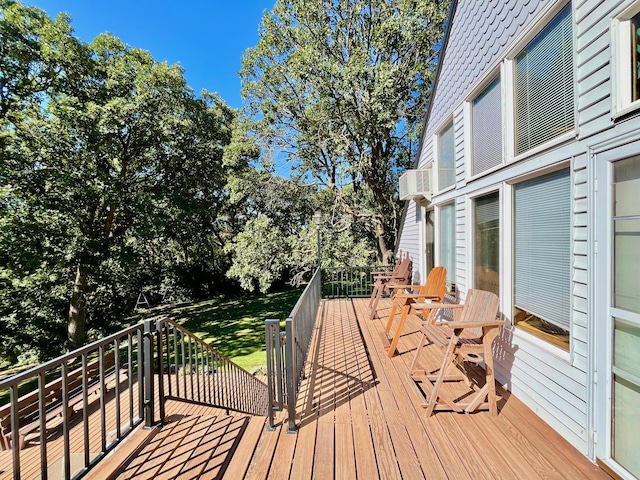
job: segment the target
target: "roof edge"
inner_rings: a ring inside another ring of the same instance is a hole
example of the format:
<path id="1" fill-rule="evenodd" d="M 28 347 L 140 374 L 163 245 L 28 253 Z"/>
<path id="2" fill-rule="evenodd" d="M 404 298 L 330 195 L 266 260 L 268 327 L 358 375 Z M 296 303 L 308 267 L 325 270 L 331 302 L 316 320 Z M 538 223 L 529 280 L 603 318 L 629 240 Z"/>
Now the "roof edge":
<path id="1" fill-rule="evenodd" d="M 422 148 L 427 129 L 428 121 L 429 121 L 433 103 L 432 101 L 437 91 L 437 87 L 446 51 L 455 14 L 457 8 L 458 0 L 451 0 L 450 8 L 441 49 L 438 56 L 438 63 L 431 93 L 423 123 L 423 127 L 413 166 L 415 170 L 419 165 Z M 404 205 L 395 246 L 394 256 L 397 255 L 400 242 L 399 241 L 403 230 L 408 208 L 410 200 L 406 200 Z"/>

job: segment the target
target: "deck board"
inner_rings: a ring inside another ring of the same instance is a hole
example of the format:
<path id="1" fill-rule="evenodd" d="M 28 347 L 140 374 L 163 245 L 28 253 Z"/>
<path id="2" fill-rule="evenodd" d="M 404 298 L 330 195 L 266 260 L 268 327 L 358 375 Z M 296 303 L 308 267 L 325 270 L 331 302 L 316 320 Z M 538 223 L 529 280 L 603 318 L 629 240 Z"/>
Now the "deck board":
<path id="1" fill-rule="evenodd" d="M 408 372 L 419 337 L 417 317 L 409 316 L 398 345 L 398 355 L 390 359 L 381 338 L 389 310 L 389 301 L 381 301 L 378 319 L 369 320 L 366 300 L 323 300 L 297 402 L 297 433 L 288 433 L 284 413 L 278 417 L 275 430 L 267 432 L 264 418 L 173 400 L 167 403 L 167 424 L 149 431 L 135 430 L 116 451 L 91 472 L 90 478 L 121 478 L 144 480 L 153 478 L 200 479 L 335 479 L 346 478 L 367 479 L 489 479 L 516 478 L 537 479 L 610 478 L 590 462 L 512 395 L 503 391 L 497 419 L 485 411 L 467 415 L 440 411 L 427 419 Z M 436 346 L 426 346 L 420 360 L 420 367 L 428 371 L 438 368 L 441 352 Z M 10 478 L 10 455 L 0 452 L 0 479 Z M 50 459 L 62 454 L 59 439 L 48 451 Z M 108 429 L 116 427 L 112 407 L 107 404 Z M 84 453 L 82 442 L 74 440 L 74 452 Z M 91 438 L 89 452 L 99 447 L 99 439 Z M 25 457 L 24 467 L 38 463 Z M 22 478 L 34 478 L 38 472 L 31 471 Z M 38 450 L 31 445 L 25 452 Z M 128 403 L 128 397 L 122 397 L 123 405 Z"/>

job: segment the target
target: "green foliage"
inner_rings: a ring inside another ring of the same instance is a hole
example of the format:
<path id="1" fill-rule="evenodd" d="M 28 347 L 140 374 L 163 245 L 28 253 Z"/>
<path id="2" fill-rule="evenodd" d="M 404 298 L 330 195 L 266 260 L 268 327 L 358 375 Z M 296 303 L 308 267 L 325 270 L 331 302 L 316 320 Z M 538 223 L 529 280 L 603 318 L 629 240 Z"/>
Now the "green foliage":
<path id="1" fill-rule="evenodd" d="M 286 319 L 303 291 L 299 288 L 290 288 L 261 295 L 231 295 L 163 310 L 162 314 L 174 318 L 186 328 L 213 346 L 224 355 L 247 370 L 266 364 L 264 336 L 264 319 Z"/>
<path id="2" fill-rule="evenodd" d="M 431 85 L 435 64 L 434 59 L 447 11 L 447 3 L 434 0 L 388 0 L 337 2 L 321 0 L 278 0 L 272 12 L 264 14 L 258 46 L 247 51 L 242 67 L 243 92 L 255 124 L 253 131 L 257 142 L 265 147 L 267 155 L 273 151 L 293 162 L 299 178 L 312 179 L 333 192 L 340 213 L 368 221 L 362 224 L 375 244 L 379 261 L 390 261 L 400 207 L 396 196 L 398 172 L 408 166 L 410 155 L 414 153 L 419 123 Z"/>
<path id="3" fill-rule="evenodd" d="M 138 293 L 144 286 L 177 298 L 202 298 L 223 281 L 228 261 L 223 249 L 229 235 L 226 182 L 228 169 L 222 164 L 224 148 L 230 141 L 234 113 L 216 96 L 205 92 L 198 99 L 184 81 L 182 68 L 155 61 L 148 52 L 127 46 L 111 35 L 99 35 L 92 44 L 84 44 L 72 36 L 68 19 L 63 16 L 51 21 L 42 11 L 7 0 L 0 0 L 0 140 L 0 332 L 2 356 L 14 361 L 23 350 L 34 349 L 43 357 L 59 354 L 64 348 L 67 325 L 71 347 L 119 327 L 123 318 L 132 311 Z"/>

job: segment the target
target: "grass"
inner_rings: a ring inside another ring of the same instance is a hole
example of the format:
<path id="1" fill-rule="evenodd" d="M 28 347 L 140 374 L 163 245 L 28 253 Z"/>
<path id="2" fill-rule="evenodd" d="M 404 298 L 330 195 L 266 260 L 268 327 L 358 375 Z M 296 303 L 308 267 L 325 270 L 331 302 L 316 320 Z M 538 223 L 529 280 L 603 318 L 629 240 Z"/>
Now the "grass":
<path id="1" fill-rule="evenodd" d="M 266 364 L 265 343 L 265 319 L 284 320 L 294 307 L 303 290 L 298 288 L 285 290 L 262 295 L 248 295 L 230 298 L 221 297 L 161 311 L 163 315 L 170 316 L 186 328 L 244 369 L 249 370 Z M 152 314 L 157 315 L 159 311 L 155 310 Z"/>
<path id="2" fill-rule="evenodd" d="M 235 297 L 220 297 L 205 301 L 163 309 L 154 309 L 150 311 L 139 311 L 139 319 L 151 315 L 156 316 L 160 314 L 172 317 L 190 331 L 215 348 L 226 357 L 247 371 L 266 364 L 265 341 L 265 319 L 284 320 L 291 311 L 302 293 L 302 288 L 293 288 L 262 295 L 247 295 Z M 38 383 L 35 378 L 19 386 L 19 395 L 32 391 Z M 9 390 L 0 392 L 0 406 L 9 401 Z"/>

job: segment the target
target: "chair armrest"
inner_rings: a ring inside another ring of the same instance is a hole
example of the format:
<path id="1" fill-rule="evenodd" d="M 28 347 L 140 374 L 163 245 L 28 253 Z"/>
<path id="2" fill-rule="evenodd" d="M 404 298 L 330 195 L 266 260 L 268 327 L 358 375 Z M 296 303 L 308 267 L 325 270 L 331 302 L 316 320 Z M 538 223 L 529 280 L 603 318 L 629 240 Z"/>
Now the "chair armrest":
<path id="1" fill-rule="evenodd" d="M 465 307 L 461 304 L 429 303 L 415 303 L 411 305 L 411 309 L 418 310 L 422 310 L 438 308 L 445 309 L 457 309 Z"/>
<path id="2" fill-rule="evenodd" d="M 379 271 L 371 272 L 369 273 L 373 276 L 388 276 L 393 274 L 393 271 L 389 270 L 390 271 Z"/>
<path id="3" fill-rule="evenodd" d="M 414 293 L 400 292 L 396 294 L 396 298 L 421 298 L 433 300 L 438 300 L 441 299 L 437 296 L 420 294 L 421 293 Z M 432 303 L 426 302 L 422 303 L 418 303 L 418 305 L 432 305 Z"/>
<path id="4" fill-rule="evenodd" d="M 505 325 L 505 321 L 499 320 L 494 321 L 481 322 L 465 321 L 449 321 L 445 323 L 449 328 L 454 329 L 479 328 L 477 327 L 500 327 Z"/>
<path id="5" fill-rule="evenodd" d="M 402 288 L 407 289 L 418 289 L 424 287 L 421 285 L 391 285 L 393 286 L 389 286 L 389 288 L 402 289 Z"/>

